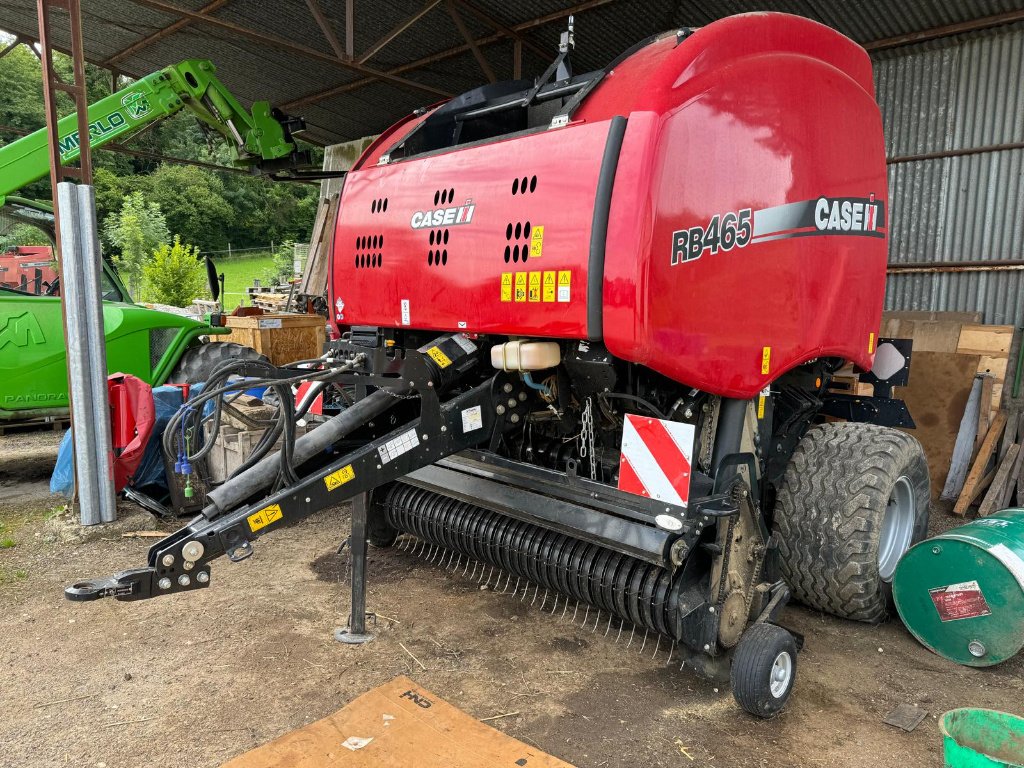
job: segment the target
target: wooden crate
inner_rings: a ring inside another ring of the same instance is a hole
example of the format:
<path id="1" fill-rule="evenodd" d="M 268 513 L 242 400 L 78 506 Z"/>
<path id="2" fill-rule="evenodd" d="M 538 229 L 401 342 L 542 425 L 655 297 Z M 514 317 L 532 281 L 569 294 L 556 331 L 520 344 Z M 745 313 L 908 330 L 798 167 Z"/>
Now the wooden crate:
<path id="1" fill-rule="evenodd" d="M 326 340 L 326 321 L 321 315 L 290 314 L 266 314 L 257 316 L 241 317 L 225 317 L 226 324 L 231 330 L 231 334 L 211 336 L 212 341 L 230 341 L 248 346 L 265 355 L 274 365 L 283 365 L 301 360 L 319 357 L 323 352 L 323 346 Z"/>

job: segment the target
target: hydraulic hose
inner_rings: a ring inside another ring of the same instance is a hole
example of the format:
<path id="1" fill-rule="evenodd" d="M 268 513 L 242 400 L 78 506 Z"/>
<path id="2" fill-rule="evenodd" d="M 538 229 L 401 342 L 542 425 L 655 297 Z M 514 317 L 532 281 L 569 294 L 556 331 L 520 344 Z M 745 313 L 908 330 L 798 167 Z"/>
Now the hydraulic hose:
<path id="1" fill-rule="evenodd" d="M 292 466 L 297 467 L 319 453 L 326 450 L 353 431 L 385 412 L 397 402 L 396 397 L 410 392 L 410 386 L 389 390 L 379 390 L 358 401 L 341 413 L 310 432 L 295 440 L 291 458 Z M 264 458 L 256 464 L 207 494 L 208 506 L 202 511 L 206 517 L 212 518 L 235 507 L 256 494 L 271 487 L 282 468 L 282 458 L 280 453 L 275 453 Z"/>

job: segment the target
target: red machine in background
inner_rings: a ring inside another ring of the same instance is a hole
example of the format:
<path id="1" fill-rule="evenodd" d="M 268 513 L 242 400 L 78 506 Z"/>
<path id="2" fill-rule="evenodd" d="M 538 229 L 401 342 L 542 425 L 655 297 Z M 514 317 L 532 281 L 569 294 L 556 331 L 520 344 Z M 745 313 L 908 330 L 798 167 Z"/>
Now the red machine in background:
<path id="1" fill-rule="evenodd" d="M 329 284 L 331 318 L 340 334 L 315 371 L 240 363 L 220 369 L 168 433 L 215 428 L 229 373 L 263 377 L 246 385 L 280 387 L 280 453 L 262 455 L 210 493 L 201 517 L 150 549 L 148 567 L 68 587 L 69 598 L 134 600 L 206 587 L 216 557 L 245 560 L 259 536 L 353 497 L 351 542 L 353 602 L 346 642 L 364 641 L 365 544 L 410 546 L 431 560 L 606 634 L 613 633 L 730 684 L 741 707 L 763 718 L 780 711 L 792 690 L 801 638 L 778 624 L 790 596 L 838 616 L 875 623 L 888 615 L 895 562 L 927 530 L 929 479 L 924 453 L 913 437 L 880 424 L 912 425 L 888 386 L 871 399 L 829 393 L 831 376 L 847 361 L 871 368 L 885 285 L 887 197 L 882 129 L 867 52 L 828 27 L 792 15 L 748 14 L 647 39 L 601 70 L 575 75 L 568 58 L 574 43 L 571 21 L 554 62 L 538 79 L 487 85 L 415 114 L 382 134 L 347 175 L 340 201 Z M 302 438 L 288 434 L 318 393 L 331 388 L 348 405 Z M 311 381 L 298 406 L 284 386 Z"/>
<path id="2" fill-rule="evenodd" d="M 38 295 L 44 294 L 49 284 L 56 278 L 52 248 L 48 246 L 13 246 L 0 253 L 0 286 Z"/>

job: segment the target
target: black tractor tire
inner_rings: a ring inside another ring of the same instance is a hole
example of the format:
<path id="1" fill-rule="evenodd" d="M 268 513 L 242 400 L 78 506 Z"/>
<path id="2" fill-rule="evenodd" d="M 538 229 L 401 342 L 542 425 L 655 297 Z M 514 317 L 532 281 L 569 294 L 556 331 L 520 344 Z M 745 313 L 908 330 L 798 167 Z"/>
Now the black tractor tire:
<path id="1" fill-rule="evenodd" d="M 929 468 L 920 442 L 905 433 L 878 425 L 836 422 L 812 426 L 794 451 L 777 495 L 773 522 L 778 535 L 782 573 L 797 600 L 815 609 L 846 619 L 875 623 L 885 620 L 893 610 L 891 575 L 900 556 L 927 535 L 930 499 Z"/>
<path id="2" fill-rule="evenodd" d="M 730 673 L 731 688 L 736 702 L 747 712 L 760 718 L 769 718 L 779 713 L 788 701 L 794 686 L 797 668 L 797 647 L 794 637 L 782 627 L 764 623 L 752 624 L 743 634 L 734 652 Z"/>
<path id="3" fill-rule="evenodd" d="M 228 361 L 253 360 L 268 362 L 268 358 L 250 347 L 232 342 L 206 342 L 187 348 L 168 378 L 166 383 L 175 384 L 205 382 L 216 369 Z"/>

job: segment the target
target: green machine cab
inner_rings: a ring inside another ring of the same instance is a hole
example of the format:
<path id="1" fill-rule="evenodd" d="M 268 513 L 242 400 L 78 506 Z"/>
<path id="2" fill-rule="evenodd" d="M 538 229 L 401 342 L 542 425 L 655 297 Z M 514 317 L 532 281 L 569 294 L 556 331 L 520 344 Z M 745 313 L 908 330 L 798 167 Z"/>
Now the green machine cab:
<path id="1" fill-rule="evenodd" d="M 301 120 L 285 116 L 265 102 L 256 102 L 248 112 L 216 77 L 213 64 L 205 60 L 187 60 L 135 81 L 124 89 L 89 106 L 88 112 L 90 143 L 94 148 L 130 137 L 144 127 L 186 109 L 205 127 L 221 136 L 232 148 L 234 164 L 282 180 L 302 177 L 300 168 L 310 165 L 309 153 L 299 150 L 291 134 L 304 128 Z M 68 407 L 66 356 L 58 285 L 50 284 L 42 296 L 0 287 L 0 420 L 66 415 Z M 228 331 L 205 322 L 135 306 L 109 260 L 104 259 L 102 285 L 108 372 L 128 372 L 155 386 L 168 381 L 196 380 L 202 373 L 198 361 L 209 367 L 221 356 L 237 357 L 246 353 L 229 343 L 215 355 L 199 353 L 202 337 Z M 40 130 L 0 148 L 0 210 L 7 221 L 39 227 L 53 240 L 52 206 L 13 195 L 18 189 L 49 175 L 46 130 Z M 77 160 L 80 150 L 75 114 L 59 120 L 58 133 L 63 164 Z"/>

